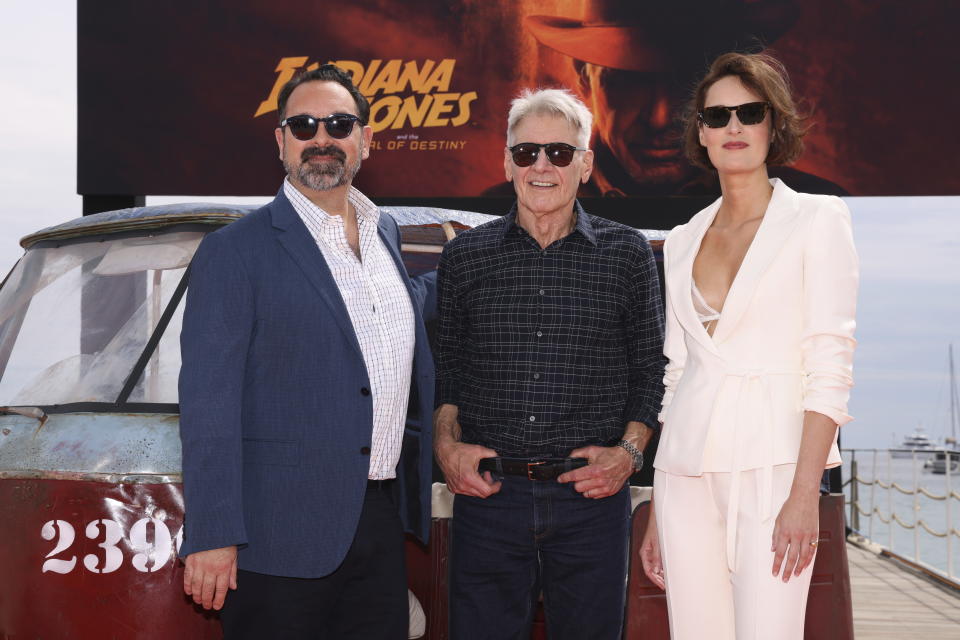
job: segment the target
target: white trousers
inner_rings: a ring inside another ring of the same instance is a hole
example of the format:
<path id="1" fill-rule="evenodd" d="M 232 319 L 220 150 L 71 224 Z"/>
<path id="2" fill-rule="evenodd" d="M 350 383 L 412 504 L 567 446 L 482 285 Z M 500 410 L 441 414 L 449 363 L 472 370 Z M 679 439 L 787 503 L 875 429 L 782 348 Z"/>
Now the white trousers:
<path id="1" fill-rule="evenodd" d="M 802 640 L 806 604 L 813 564 L 785 584 L 773 574 L 772 534 L 777 514 L 788 496 L 796 464 L 774 466 L 772 477 L 770 518 L 762 522 L 760 499 L 761 470 L 741 471 L 735 531 L 728 531 L 727 521 L 732 473 L 705 473 L 701 476 L 681 476 L 656 470 L 654 485 L 654 503 L 664 569 L 671 636 L 672 640 Z M 727 558 L 727 535 L 734 535 L 735 558 Z"/>

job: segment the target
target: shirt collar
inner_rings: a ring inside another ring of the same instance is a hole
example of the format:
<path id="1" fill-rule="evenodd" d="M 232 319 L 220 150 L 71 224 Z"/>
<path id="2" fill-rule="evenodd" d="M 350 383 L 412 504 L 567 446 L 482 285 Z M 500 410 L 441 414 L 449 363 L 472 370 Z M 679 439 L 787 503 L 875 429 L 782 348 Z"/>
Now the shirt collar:
<path id="1" fill-rule="evenodd" d="M 574 200 L 574 210 L 576 217 L 576 223 L 573 232 L 578 232 L 593 245 L 597 247 L 596 233 L 590 217 L 586 214 L 578 200 Z M 508 234 L 515 233 L 522 229 L 517 222 L 517 203 L 515 202 L 508 213 L 504 217 L 504 223 L 501 233 L 501 241 L 506 238 Z"/>
<path id="2" fill-rule="evenodd" d="M 335 217 L 316 205 L 293 185 L 288 177 L 284 181 L 283 187 L 285 195 L 300 217 L 309 216 L 322 224 L 333 223 Z M 352 204 L 358 216 L 358 222 L 362 220 L 368 220 L 376 226 L 379 221 L 380 212 L 377 206 L 355 187 L 351 186 L 348 192 L 348 202 Z"/>

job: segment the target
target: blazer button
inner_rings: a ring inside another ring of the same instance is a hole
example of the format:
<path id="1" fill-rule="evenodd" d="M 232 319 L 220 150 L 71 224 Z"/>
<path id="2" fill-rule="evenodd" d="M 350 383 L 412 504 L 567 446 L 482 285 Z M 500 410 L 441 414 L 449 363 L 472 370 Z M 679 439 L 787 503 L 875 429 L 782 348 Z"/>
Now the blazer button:
<path id="1" fill-rule="evenodd" d="M 371 451 L 370 447 L 366 446 L 362 446 L 360 450 L 360 453 L 364 455 L 369 455 Z"/>
<path id="2" fill-rule="evenodd" d="M 361 395 L 365 396 L 369 396 L 370 394 L 370 390 L 366 387 L 362 387 L 360 390 Z"/>

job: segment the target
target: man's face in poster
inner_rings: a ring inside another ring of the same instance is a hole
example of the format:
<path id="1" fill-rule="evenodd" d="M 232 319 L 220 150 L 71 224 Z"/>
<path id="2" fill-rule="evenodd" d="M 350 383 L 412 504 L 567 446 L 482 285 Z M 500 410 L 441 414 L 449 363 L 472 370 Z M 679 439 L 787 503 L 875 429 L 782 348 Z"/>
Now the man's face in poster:
<path id="1" fill-rule="evenodd" d="M 605 145 L 626 173 L 639 184 L 653 187 L 683 183 L 693 172 L 683 158 L 679 145 L 682 128 L 678 115 L 686 96 L 680 83 L 674 75 L 669 73 L 630 71 L 610 68 L 588 63 L 577 63 L 580 74 L 580 89 L 594 116 L 595 145 L 598 141 Z"/>

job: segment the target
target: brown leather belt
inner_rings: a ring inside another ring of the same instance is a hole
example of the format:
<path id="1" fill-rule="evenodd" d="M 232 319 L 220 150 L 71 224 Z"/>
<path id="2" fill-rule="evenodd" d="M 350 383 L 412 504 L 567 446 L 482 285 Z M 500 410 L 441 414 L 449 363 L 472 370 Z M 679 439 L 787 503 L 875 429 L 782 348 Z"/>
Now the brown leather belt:
<path id="1" fill-rule="evenodd" d="M 496 457 L 481 459 L 478 466 L 479 472 L 489 471 L 496 475 L 505 475 L 526 477 L 531 480 L 553 480 L 563 473 L 588 465 L 588 460 L 584 458 L 538 458 L 534 459 L 522 458 Z"/>

